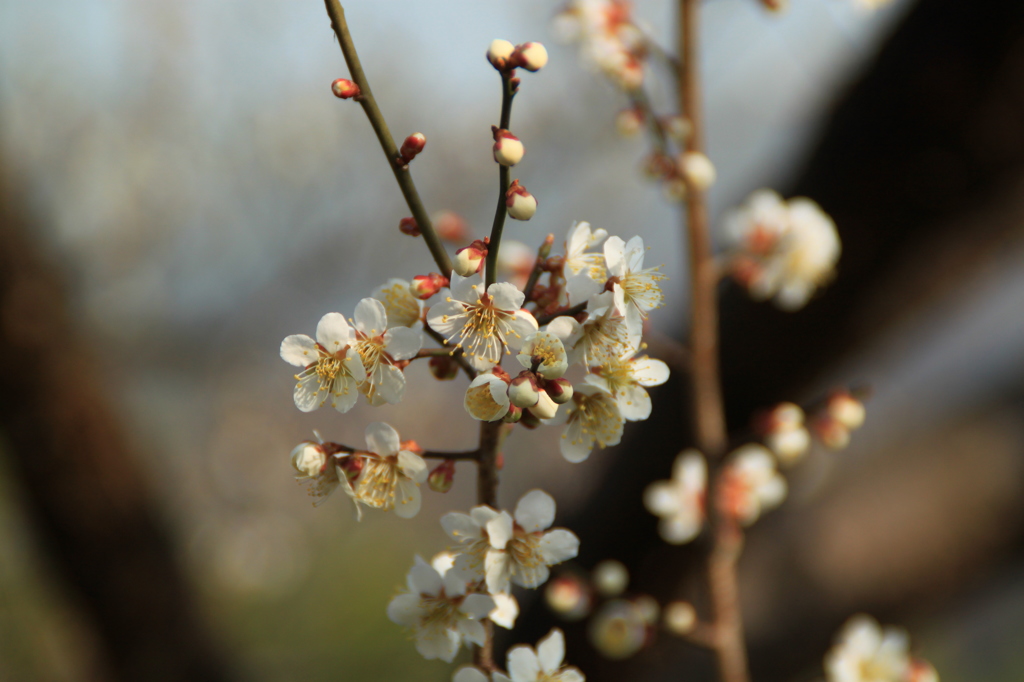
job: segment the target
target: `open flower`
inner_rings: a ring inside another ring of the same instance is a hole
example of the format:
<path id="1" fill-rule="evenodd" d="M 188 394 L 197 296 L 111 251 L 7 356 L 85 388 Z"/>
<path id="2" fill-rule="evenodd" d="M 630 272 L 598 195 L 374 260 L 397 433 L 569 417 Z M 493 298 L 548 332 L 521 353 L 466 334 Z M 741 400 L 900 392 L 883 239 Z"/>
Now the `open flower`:
<path id="1" fill-rule="evenodd" d="M 282 359 L 293 365 L 304 367 L 295 377 L 298 382 L 294 391 L 294 402 L 303 413 L 315 410 L 330 398 L 332 406 L 342 413 L 349 411 L 355 404 L 358 394 L 358 387 L 366 378 L 366 372 L 359 353 L 354 349 L 355 333 L 340 313 L 328 313 L 317 324 L 316 341 L 305 335 L 290 335 L 283 340 L 280 351 Z"/>
<path id="2" fill-rule="evenodd" d="M 591 374 L 585 378 L 584 382 L 598 387 L 615 397 L 622 417 L 632 422 L 649 418 L 652 408 L 651 399 L 644 387 L 660 385 L 666 382 L 669 376 L 669 367 L 662 361 L 645 356 L 633 357 L 629 354 L 615 358 L 605 357 L 600 363 L 591 366 Z"/>
<path id="3" fill-rule="evenodd" d="M 672 479 L 668 481 L 660 481 L 650 484 L 644 492 L 644 504 L 650 512 L 660 517 L 659 532 L 664 540 L 672 544 L 683 544 L 695 538 L 701 530 L 705 517 L 705 503 L 707 476 L 706 464 L 704 458 L 698 451 L 690 449 L 680 453 L 675 461 Z"/>
<path id="4" fill-rule="evenodd" d="M 619 409 L 617 400 L 608 392 L 594 385 L 584 383 L 575 390 L 571 400 L 559 411 L 556 421 L 564 417 L 566 426 L 560 440 L 560 450 L 565 459 L 571 462 L 581 462 L 588 458 L 595 446 L 602 448 L 618 444 L 622 436 L 624 421 Z"/>
<path id="5" fill-rule="evenodd" d="M 526 338 L 517 356 L 517 360 L 524 368 L 532 370 L 545 379 L 551 380 L 563 376 L 568 367 L 567 355 L 563 343 L 555 334 L 545 331 L 537 331 Z"/>
<path id="6" fill-rule="evenodd" d="M 737 519 L 742 525 L 749 525 L 758 519 L 762 512 L 778 506 L 786 496 L 787 486 L 785 478 L 777 472 L 774 458 L 768 449 L 761 445 L 749 444 L 740 448 L 733 453 L 721 476 L 717 502 L 725 513 Z"/>
<path id="7" fill-rule="evenodd" d="M 488 590 L 493 594 L 509 592 L 510 582 L 528 588 L 534 588 L 544 583 L 549 575 L 549 567 L 575 557 L 578 551 L 579 539 L 570 531 L 563 529 L 547 530 L 554 520 L 555 502 L 551 496 L 541 490 L 534 490 L 521 497 L 513 516 L 504 511 L 499 512 L 485 505 L 474 507 L 468 515 L 456 512 L 446 514 L 441 520 L 442 526 L 449 535 L 460 544 L 454 568 L 470 579 L 485 579 Z"/>
<path id="8" fill-rule="evenodd" d="M 586 365 L 600 364 L 604 360 L 617 358 L 635 353 L 639 348 L 642 332 L 642 320 L 636 318 L 631 321 L 615 308 L 614 293 L 609 291 L 594 296 L 589 300 L 583 323 L 567 315 L 560 316 L 547 325 L 546 330 L 559 337 L 567 351 L 569 364 L 580 362 Z"/>
<path id="9" fill-rule="evenodd" d="M 362 453 L 363 462 L 362 469 L 354 485 L 354 494 L 357 500 L 370 507 L 387 511 L 394 510 L 397 515 L 403 518 L 413 518 L 421 507 L 421 493 L 418 486 L 427 479 L 427 464 L 421 457 L 410 450 L 402 449 L 397 431 L 385 422 L 375 422 L 367 425 L 365 434 L 369 453 Z"/>
<path id="10" fill-rule="evenodd" d="M 377 299 L 383 304 L 386 314 L 388 328 L 400 327 L 419 328 L 422 323 L 422 318 L 423 301 L 416 297 L 410 288 L 410 282 L 400 279 L 392 278 L 385 284 L 375 290 L 372 294 L 372 298 Z"/>
<path id="11" fill-rule="evenodd" d="M 632 237 L 628 243 L 617 237 L 611 237 L 603 244 L 607 267 L 614 286 L 615 306 L 627 319 L 641 321 L 646 318 L 649 312 L 663 305 L 664 296 L 658 283 L 666 277 L 658 271 L 658 267 L 643 269 L 645 251 L 642 237 Z"/>
<path id="12" fill-rule="evenodd" d="M 598 246 L 606 239 L 608 232 L 602 229 L 593 230 L 587 221 L 575 222 L 569 232 L 565 244 L 566 251 L 563 263 L 563 274 L 566 280 L 566 290 L 570 304 L 579 303 L 600 292 L 608 276 L 603 253 L 587 251 Z"/>
<path id="13" fill-rule="evenodd" d="M 400 402 L 405 388 L 404 372 L 394 365 L 395 361 L 406 360 L 415 356 L 422 346 L 421 332 L 400 325 L 388 329 L 388 318 L 383 304 L 375 298 L 364 298 L 357 304 L 354 321 L 356 341 L 353 346 L 359 354 L 366 372 L 366 379 L 359 387 L 372 405 Z"/>
<path id="14" fill-rule="evenodd" d="M 509 411 L 510 400 L 507 393 L 509 386 L 508 375 L 500 367 L 496 366 L 491 371 L 482 373 L 475 377 L 467 389 L 464 400 L 464 405 L 467 412 L 475 419 L 483 421 L 495 421 L 503 418 Z"/>
<path id="15" fill-rule="evenodd" d="M 462 643 L 482 645 L 486 642 L 486 632 L 481 622 L 496 605 L 490 596 L 482 594 L 467 594 L 467 582 L 453 571 L 441 572 L 417 556 L 407 578 L 408 591 L 395 597 L 388 606 L 388 616 L 393 622 L 413 629 L 417 651 L 427 659 L 439 659 L 451 663 Z"/>
<path id="16" fill-rule="evenodd" d="M 585 678 L 578 668 L 563 666 L 565 651 L 565 644 L 563 632 L 556 627 L 545 638 L 539 641 L 535 650 L 531 647 L 524 645 L 513 647 L 508 653 L 506 666 L 512 682 L 584 682 Z"/>
<path id="17" fill-rule="evenodd" d="M 296 481 L 307 483 L 307 490 L 309 495 L 314 498 L 313 505 L 318 507 L 340 485 L 342 477 L 339 473 L 335 457 L 328 454 L 322 443 L 318 442 L 306 441 L 297 446 L 291 453 L 291 462 L 297 472 Z"/>
<path id="18" fill-rule="evenodd" d="M 484 293 L 482 278 L 478 275 L 463 277 L 453 272 L 450 290 L 444 301 L 430 308 L 427 319 L 430 326 L 449 340 L 457 338 L 456 347 L 464 351 L 470 363 L 475 369 L 482 371 L 500 362 L 508 347 L 519 348 L 523 339 L 538 329 L 536 319 L 527 311 L 521 309 L 526 295 L 508 282 L 493 283 Z"/>
<path id="19" fill-rule="evenodd" d="M 835 645 L 826 655 L 824 663 L 827 682 L 910 682 L 911 663 L 908 651 L 908 636 L 902 629 L 887 627 L 883 630 L 876 620 L 869 616 L 861 614 L 850 619 L 837 636 Z"/>

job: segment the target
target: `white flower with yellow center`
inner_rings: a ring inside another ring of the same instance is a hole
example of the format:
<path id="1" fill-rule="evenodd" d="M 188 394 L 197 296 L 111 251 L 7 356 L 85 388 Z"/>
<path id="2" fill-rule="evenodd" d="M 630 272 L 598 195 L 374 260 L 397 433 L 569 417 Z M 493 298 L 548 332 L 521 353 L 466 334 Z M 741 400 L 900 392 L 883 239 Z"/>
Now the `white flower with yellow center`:
<path id="1" fill-rule="evenodd" d="M 568 367 L 568 359 L 563 343 L 555 334 L 545 331 L 537 331 L 526 338 L 517 356 L 517 360 L 525 369 L 532 369 L 539 375 L 545 379 L 556 379 L 563 376 Z"/>
<path id="2" fill-rule="evenodd" d="M 585 677 L 578 668 L 563 666 L 565 651 L 564 635 L 560 629 L 553 629 L 546 637 L 538 642 L 536 649 L 525 645 L 516 646 L 508 652 L 506 666 L 512 682 L 585 682 Z"/>
<path id="3" fill-rule="evenodd" d="M 509 412 L 510 404 L 508 393 L 509 384 L 508 377 L 500 367 L 496 367 L 491 371 L 482 373 L 475 377 L 468 387 L 464 399 L 464 406 L 467 412 L 475 419 L 483 421 L 495 421 L 501 419 Z M 504 375 L 503 379 L 497 374 Z"/>
<path id="4" fill-rule="evenodd" d="M 491 594 L 508 593 L 511 583 L 529 588 L 538 587 L 548 579 L 549 567 L 575 557 L 578 551 L 579 539 L 570 531 L 563 529 L 548 530 L 555 517 L 555 502 L 551 496 L 541 490 L 533 490 L 520 499 L 513 516 L 504 511 L 499 512 L 486 505 L 474 507 L 468 515 L 456 512 L 446 514 L 440 521 L 448 535 L 461 544 L 456 549 L 455 570 L 468 579 L 484 579 Z"/>
<path id="5" fill-rule="evenodd" d="M 608 232 L 602 229 L 593 230 L 588 222 L 582 221 L 574 224 L 568 234 L 565 244 L 566 251 L 563 263 L 563 274 L 566 280 L 566 291 L 570 305 L 580 303 L 601 291 L 608 276 L 603 253 L 587 251 L 598 246 L 607 238 Z"/>
<path id="6" fill-rule="evenodd" d="M 632 323 L 642 323 L 650 311 L 663 306 L 664 296 L 658 282 L 667 278 L 658 271 L 658 267 L 643 269 L 645 250 L 642 238 L 638 236 L 632 238 L 628 243 L 617 237 L 611 237 L 604 243 L 604 252 L 608 272 L 614 284 L 615 307 Z"/>
<path id="7" fill-rule="evenodd" d="M 614 396 L 618 404 L 620 413 L 625 420 L 635 421 L 647 419 L 652 411 L 651 399 L 644 387 L 661 385 L 666 382 L 669 376 L 669 367 L 662 361 L 645 356 L 631 357 L 632 353 L 616 358 L 606 358 L 598 364 L 591 366 L 591 373 L 583 380 L 587 383 L 598 387 Z"/>
<path id="8" fill-rule="evenodd" d="M 422 317 L 423 301 L 414 296 L 410 288 L 410 282 L 401 279 L 392 278 L 385 284 L 375 290 L 372 294 L 372 298 L 379 300 L 383 304 L 385 309 L 389 328 L 398 327 L 407 327 L 417 329 L 422 325 Z"/>
<path id="9" fill-rule="evenodd" d="M 733 452 L 721 475 L 716 502 L 725 513 L 735 518 L 743 525 L 749 525 L 756 521 L 763 512 L 781 504 L 787 493 L 786 479 L 776 470 L 776 460 L 768 449 L 759 444 L 750 444 L 741 447 Z"/>
<path id="10" fill-rule="evenodd" d="M 659 532 L 665 541 L 672 544 L 682 544 L 690 541 L 698 535 L 704 523 L 707 476 L 706 464 L 702 455 L 695 450 L 690 449 L 680 453 L 674 463 L 672 479 L 668 481 L 658 481 L 649 485 L 644 493 L 644 504 L 650 512 L 660 517 Z"/>
<path id="11" fill-rule="evenodd" d="M 479 274 L 467 277 L 453 273 L 449 293 L 441 292 L 445 300 L 430 308 L 427 319 L 429 326 L 451 341 L 457 339 L 455 346 L 462 349 L 470 363 L 476 370 L 483 371 L 500 362 L 508 348 L 518 349 L 525 338 L 538 329 L 537 322 L 531 313 L 521 309 L 526 295 L 512 284 L 505 282 L 491 284 L 484 293 L 483 280 Z"/>
<path id="12" fill-rule="evenodd" d="M 317 442 L 306 441 L 297 446 L 291 453 L 291 462 L 297 473 L 296 480 L 307 484 L 307 493 L 314 498 L 313 505 L 318 507 L 341 483 L 342 476 L 338 471 L 336 459 L 332 456 L 327 454 L 322 444 Z"/>
<path id="13" fill-rule="evenodd" d="M 369 507 L 386 511 L 394 510 L 399 517 L 411 518 L 417 515 L 421 505 L 421 493 L 418 486 L 425 481 L 428 474 L 426 461 L 412 451 L 402 449 L 397 431 L 385 422 L 373 422 L 366 427 L 366 441 L 370 452 L 362 455 L 363 467 L 354 485 L 354 494 L 357 500 Z"/>
<path id="14" fill-rule="evenodd" d="M 356 340 L 353 346 L 359 354 L 366 372 L 366 379 L 358 388 L 366 395 L 371 405 L 394 404 L 400 402 L 405 388 L 404 372 L 393 365 L 395 361 L 406 360 L 415 356 L 422 346 L 421 332 L 402 326 L 398 326 L 388 329 L 388 318 L 383 304 L 375 298 L 364 298 L 357 305 L 353 322 Z"/>
<path id="15" fill-rule="evenodd" d="M 904 630 L 888 626 L 883 630 L 877 621 L 869 616 L 861 614 L 850 619 L 837 636 L 835 646 L 826 654 L 824 665 L 827 682 L 908 682 L 911 670 L 911 661 L 908 652 L 908 636 Z"/>
<path id="16" fill-rule="evenodd" d="M 283 340 L 280 351 L 282 359 L 293 365 L 305 367 L 296 377 L 297 383 L 294 392 L 295 405 L 303 412 L 314 411 L 330 398 L 332 407 L 343 413 L 348 411 L 354 406 L 358 396 L 358 387 L 366 378 L 366 372 L 359 354 L 354 347 L 355 333 L 340 313 L 330 313 L 322 317 L 317 327 L 316 341 L 305 335 L 290 335 Z"/>
<path id="17" fill-rule="evenodd" d="M 564 458 L 571 462 L 580 462 L 587 459 L 595 446 L 602 448 L 615 445 L 620 442 L 624 426 L 624 420 L 615 397 L 603 389 L 591 384 L 585 383 L 577 387 L 571 400 L 559 409 L 558 415 L 550 423 L 556 424 L 564 420 L 565 428 L 560 440 L 560 449 Z"/>
<path id="18" fill-rule="evenodd" d="M 572 317 L 564 315 L 557 318 L 547 325 L 546 330 L 559 338 L 566 347 L 569 364 L 582 363 L 586 365 L 599 364 L 606 359 L 615 359 L 638 351 L 642 334 L 642 320 L 637 318 L 630 321 L 616 310 L 613 291 L 596 295 L 589 300 L 583 324 Z"/>
<path id="19" fill-rule="evenodd" d="M 441 572 L 417 556 L 407 578 L 408 591 L 397 596 L 388 604 L 387 613 L 393 622 L 413 630 L 417 651 L 427 659 L 439 659 L 449 663 L 453 660 L 463 642 L 482 646 L 486 640 L 486 632 L 481 622 L 496 605 L 490 596 L 482 594 L 467 594 L 467 582 L 454 571 Z"/>

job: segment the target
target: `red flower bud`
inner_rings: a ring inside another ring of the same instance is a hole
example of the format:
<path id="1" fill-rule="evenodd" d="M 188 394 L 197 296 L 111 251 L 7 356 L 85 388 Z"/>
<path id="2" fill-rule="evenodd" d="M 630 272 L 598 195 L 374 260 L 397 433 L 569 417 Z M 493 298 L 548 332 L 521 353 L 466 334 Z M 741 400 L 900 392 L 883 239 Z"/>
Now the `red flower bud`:
<path id="1" fill-rule="evenodd" d="M 349 99 L 360 95 L 360 89 L 357 84 L 349 80 L 340 78 L 333 81 L 331 87 L 335 96 L 341 99 Z"/>
<path id="2" fill-rule="evenodd" d="M 413 217 L 405 217 L 400 220 L 399 228 L 402 233 L 410 236 L 417 237 L 421 235 L 419 227 L 417 223 Z"/>
<path id="3" fill-rule="evenodd" d="M 448 355 L 431 357 L 428 362 L 428 366 L 431 373 L 437 380 L 452 380 L 457 376 L 459 368 L 458 363 Z"/>
<path id="4" fill-rule="evenodd" d="M 449 491 L 452 487 L 455 473 L 455 460 L 444 460 L 428 474 L 428 484 L 430 488 L 436 492 L 445 493 Z"/>
<path id="5" fill-rule="evenodd" d="M 426 137 L 421 133 L 414 133 L 406 138 L 400 149 L 400 153 L 402 162 L 407 164 L 420 153 L 424 149 L 426 142 Z"/>

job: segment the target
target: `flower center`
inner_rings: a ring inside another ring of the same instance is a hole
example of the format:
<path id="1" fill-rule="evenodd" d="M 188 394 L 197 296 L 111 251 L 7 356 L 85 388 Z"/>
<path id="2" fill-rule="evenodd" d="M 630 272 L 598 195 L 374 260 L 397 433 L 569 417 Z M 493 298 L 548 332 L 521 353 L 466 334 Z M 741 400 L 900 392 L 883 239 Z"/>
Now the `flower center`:
<path id="1" fill-rule="evenodd" d="M 361 332 L 357 332 L 357 341 L 354 347 L 360 356 L 368 374 L 372 374 L 376 372 L 382 361 L 391 364 L 390 356 L 385 351 L 385 347 L 383 335 L 372 337 L 367 336 Z"/>
<path id="2" fill-rule="evenodd" d="M 347 347 L 334 354 L 330 354 L 323 350 L 320 350 L 320 357 L 317 363 L 315 370 L 319 382 L 322 389 L 328 390 L 338 376 L 343 372 L 344 366 L 343 360 Z"/>
<path id="3" fill-rule="evenodd" d="M 377 509 L 390 510 L 394 507 L 397 484 L 400 474 L 396 454 L 385 457 L 367 457 L 365 467 L 359 480 L 357 497 L 369 506 Z"/>
<path id="4" fill-rule="evenodd" d="M 579 421 L 582 434 L 593 438 L 602 449 L 618 434 L 622 419 L 611 401 L 611 396 L 604 393 L 596 393 L 591 396 L 580 394 L 572 396 L 577 406 L 570 416 L 568 421 Z"/>
<path id="5" fill-rule="evenodd" d="M 436 628 L 441 629 L 447 629 L 455 625 L 459 617 L 458 605 L 457 601 L 447 598 L 442 590 L 438 596 L 426 595 L 421 595 L 421 606 L 425 609 L 420 621 L 420 627 L 426 629 Z"/>
<path id="6" fill-rule="evenodd" d="M 388 319 L 394 324 L 405 326 L 410 326 L 419 320 L 419 306 L 416 299 L 410 294 L 408 288 L 401 284 L 396 284 L 383 290 L 384 301 Z"/>
<path id="7" fill-rule="evenodd" d="M 594 372 L 605 379 L 612 394 L 616 394 L 634 383 L 632 368 L 632 363 L 626 360 L 619 358 L 612 357 L 605 360 Z"/>

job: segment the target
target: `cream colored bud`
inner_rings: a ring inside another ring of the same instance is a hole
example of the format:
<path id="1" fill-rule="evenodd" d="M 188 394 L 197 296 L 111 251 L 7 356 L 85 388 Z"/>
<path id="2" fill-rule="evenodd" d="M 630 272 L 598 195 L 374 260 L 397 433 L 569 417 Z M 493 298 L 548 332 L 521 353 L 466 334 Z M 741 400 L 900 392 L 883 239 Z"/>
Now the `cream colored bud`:
<path id="1" fill-rule="evenodd" d="M 518 220 L 527 221 L 531 219 L 535 213 L 538 205 L 537 199 L 532 194 L 526 193 L 510 193 L 506 201 L 507 205 L 508 215 L 512 218 Z"/>
<path id="2" fill-rule="evenodd" d="M 509 59 L 515 51 L 515 46 L 510 42 L 506 40 L 497 39 L 492 41 L 487 52 L 487 60 L 497 69 L 503 69 Z"/>
<path id="3" fill-rule="evenodd" d="M 320 444 L 311 442 L 305 442 L 294 448 L 291 454 L 291 462 L 296 471 L 305 476 L 313 478 L 320 475 L 327 460 L 327 456 Z"/>
<path id="4" fill-rule="evenodd" d="M 768 434 L 765 438 L 765 445 L 776 454 L 780 463 L 787 466 L 799 461 L 809 448 L 810 444 L 810 435 L 806 428 L 800 427 L 793 428 L 782 428 Z"/>
<path id="5" fill-rule="evenodd" d="M 667 605 L 664 610 L 664 622 L 667 629 L 674 634 L 679 635 L 684 635 L 688 634 L 694 630 L 697 624 L 697 616 L 696 611 L 692 604 L 684 601 L 676 601 Z"/>
<path id="6" fill-rule="evenodd" d="M 547 387 L 547 391 L 555 403 L 560 404 L 566 403 L 571 400 L 574 393 L 573 387 L 570 381 L 564 378 L 558 378 L 548 382 Z"/>
<path id="7" fill-rule="evenodd" d="M 523 68 L 534 73 L 546 65 L 548 61 L 548 53 L 545 47 L 541 43 L 533 42 L 528 42 L 518 47 L 517 50 L 520 56 L 519 63 Z"/>
<path id="8" fill-rule="evenodd" d="M 602 561 L 595 566 L 592 576 L 594 586 L 599 594 L 609 598 L 621 595 L 629 584 L 629 572 L 621 562 L 609 559 Z"/>
<path id="9" fill-rule="evenodd" d="M 589 638 L 593 646 L 605 657 L 615 660 L 623 660 L 637 653 L 643 646 L 647 638 L 646 624 L 640 611 L 634 603 L 619 598 L 605 603 L 600 610 L 590 621 L 588 631 Z"/>
<path id="10" fill-rule="evenodd" d="M 475 248 L 467 247 L 457 251 L 453 264 L 453 268 L 457 274 L 464 277 L 468 277 L 478 272 L 481 267 L 484 260 L 483 254 Z"/>
<path id="11" fill-rule="evenodd" d="M 838 392 L 829 398 L 827 408 L 828 414 L 852 431 L 863 425 L 867 412 L 862 402 L 845 392 Z"/>
<path id="12" fill-rule="evenodd" d="M 708 157 L 702 153 L 698 152 L 687 152 L 681 157 L 680 164 L 682 172 L 689 181 L 698 189 L 704 191 L 714 184 L 717 176 L 716 171 L 712 163 Z"/>
<path id="13" fill-rule="evenodd" d="M 538 391 L 538 400 L 536 404 L 529 408 L 531 413 L 539 419 L 552 419 L 558 411 L 558 405 L 551 398 L 545 390 Z"/>
<path id="14" fill-rule="evenodd" d="M 529 372 L 523 372 L 513 380 L 508 390 L 508 397 L 513 405 L 523 408 L 532 408 L 537 405 L 542 392 L 537 387 L 535 381 Z"/>
<path id="15" fill-rule="evenodd" d="M 624 137 L 631 137 L 636 135 L 642 130 L 643 124 L 642 114 L 635 109 L 625 109 L 618 112 L 615 119 L 615 124 L 617 132 Z"/>
<path id="16" fill-rule="evenodd" d="M 523 158 L 525 151 L 523 143 L 517 138 L 508 134 L 499 137 L 493 146 L 493 156 L 496 162 L 505 166 L 513 166 L 519 163 Z"/>

